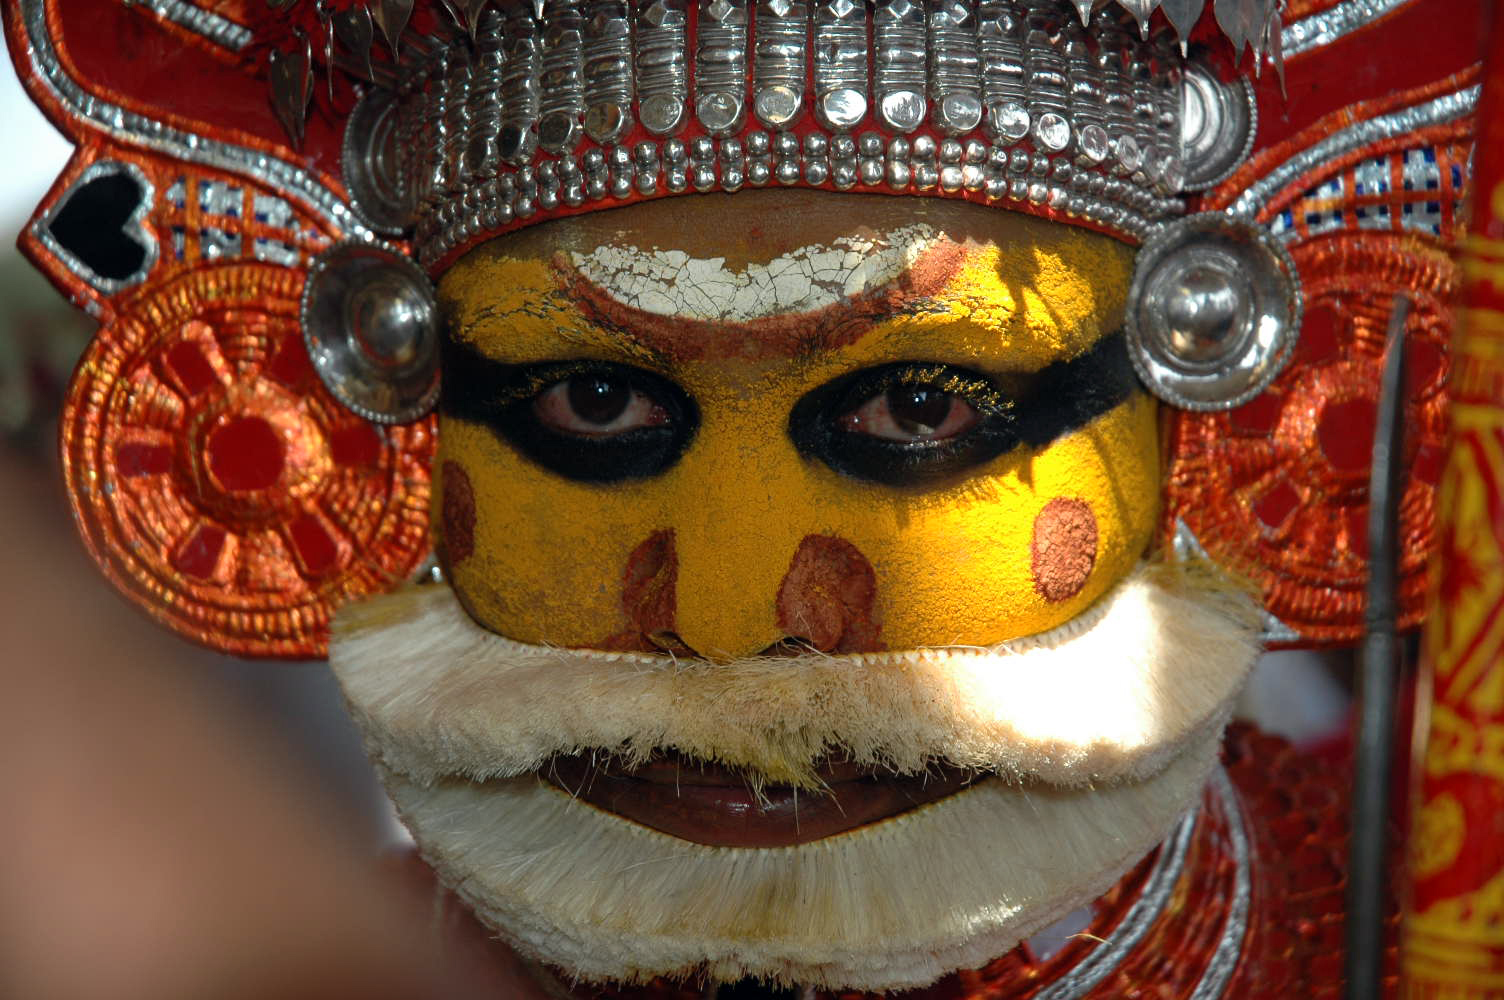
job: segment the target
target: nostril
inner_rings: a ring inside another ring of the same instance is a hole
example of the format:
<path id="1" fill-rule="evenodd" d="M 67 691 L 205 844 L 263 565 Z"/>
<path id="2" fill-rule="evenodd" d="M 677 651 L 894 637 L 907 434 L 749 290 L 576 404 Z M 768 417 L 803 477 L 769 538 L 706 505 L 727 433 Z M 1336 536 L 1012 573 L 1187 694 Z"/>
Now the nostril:
<path id="1" fill-rule="evenodd" d="M 674 632 L 663 630 L 649 633 L 646 637 L 652 645 L 665 652 L 678 656 L 700 658 L 698 654 Z"/>
<path id="2" fill-rule="evenodd" d="M 884 648 L 879 638 L 880 626 L 874 619 L 876 577 L 872 565 L 856 546 L 844 539 L 827 535 L 808 535 L 802 539 L 781 582 L 776 605 L 779 627 L 789 636 L 805 637 L 798 640 L 821 652 L 849 653 L 878 651 Z"/>
<path id="3" fill-rule="evenodd" d="M 818 648 L 807 638 L 796 636 L 790 636 L 768 646 L 756 655 L 760 657 L 773 658 L 783 658 L 804 656 L 814 652 L 819 652 Z"/>

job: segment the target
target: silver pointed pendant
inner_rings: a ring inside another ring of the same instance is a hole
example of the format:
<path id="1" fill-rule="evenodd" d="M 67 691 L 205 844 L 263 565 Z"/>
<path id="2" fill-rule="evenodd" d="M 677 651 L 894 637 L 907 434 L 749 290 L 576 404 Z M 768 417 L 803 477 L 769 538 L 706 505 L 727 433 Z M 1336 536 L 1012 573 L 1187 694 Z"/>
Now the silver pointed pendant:
<path id="1" fill-rule="evenodd" d="M 472 42 L 476 41 L 478 28 L 481 17 L 490 0 L 463 0 L 467 26 Z"/>
<path id="2" fill-rule="evenodd" d="M 297 47 L 288 52 L 273 50 L 269 58 L 269 78 L 273 108 L 296 148 L 301 148 L 304 136 L 308 106 L 312 93 L 312 44 L 299 29 Z"/>
<path id="3" fill-rule="evenodd" d="M 1095 5 L 1095 0 L 1072 0 L 1078 11 L 1083 28 L 1087 26 L 1092 12 Z"/>
<path id="4" fill-rule="evenodd" d="M 1161 7 L 1166 17 L 1179 36 L 1182 54 L 1186 53 L 1189 38 L 1205 7 L 1205 0 L 1161 0 Z"/>
<path id="5" fill-rule="evenodd" d="M 1149 38 L 1149 21 L 1158 0 L 1118 0 L 1119 4 L 1130 13 L 1139 26 L 1141 37 L 1145 39 Z"/>
<path id="6" fill-rule="evenodd" d="M 400 41 L 410 19 L 414 6 L 414 0 L 377 0 L 371 11 L 374 19 L 395 56 L 400 57 Z"/>
<path id="7" fill-rule="evenodd" d="M 345 49 L 354 57 L 356 70 L 368 81 L 374 77 L 371 56 L 375 30 L 371 13 L 366 7 L 356 6 L 335 14 L 331 20 L 336 36 Z"/>
<path id="8" fill-rule="evenodd" d="M 1248 46 L 1253 50 L 1255 67 L 1257 71 L 1264 49 L 1265 33 L 1268 21 L 1265 12 L 1268 0 L 1242 0 L 1242 30 Z"/>
<path id="9" fill-rule="evenodd" d="M 1241 58 L 1243 50 L 1249 39 L 1244 29 L 1244 10 L 1248 0 L 1214 0 L 1214 11 L 1217 22 L 1226 36 L 1232 44 L 1236 59 Z"/>
<path id="10" fill-rule="evenodd" d="M 1273 64 L 1279 79 L 1282 96 L 1288 97 L 1286 87 L 1285 68 L 1283 58 L 1283 28 L 1281 16 L 1276 12 L 1271 24 L 1269 50 L 1269 59 Z"/>
<path id="11" fill-rule="evenodd" d="M 542 21 L 544 12 L 545 0 L 532 0 L 535 21 Z"/>
<path id="12" fill-rule="evenodd" d="M 324 69 L 327 83 L 327 91 L 330 104 L 333 105 L 335 98 L 335 35 L 332 22 L 325 22 Z"/>
<path id="13" fill-rule="evenodd" d="M 460 0 L 441 0 L 441 6 L 448 14 L 456 26 L 462 29 L 466 28 L 466 21 Z"/>
<path id="14" fill-rule="evenodd" d="M 1267 0 L 1263 0 L 1262 9 L 1256 12 L 1258 19 L 1257 24 L 1258 38 L 1256 54 L 1260 63 L 1272 53 L 1280 28 L 1278 24 L 1278 4 Z"/>

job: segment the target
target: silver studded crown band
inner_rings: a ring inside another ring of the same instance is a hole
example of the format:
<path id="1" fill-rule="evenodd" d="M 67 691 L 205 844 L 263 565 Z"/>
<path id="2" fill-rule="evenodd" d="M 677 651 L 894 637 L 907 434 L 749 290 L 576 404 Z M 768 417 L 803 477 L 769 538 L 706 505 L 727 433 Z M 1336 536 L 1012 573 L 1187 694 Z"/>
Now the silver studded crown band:
<path id="1" fill-rule="evenodd" d="M 1174 43 L 1172 10 L 1200 9 L 1201 0 L 1161 0 L 1167 18 L 1150 24 L 1151 0 L 961 0 L 833 0 L 810 5 L 790 0 L 534 0 L 524 5 L 475 0 L 446 27 L 404 42 L 397 61 L 370 73 L 378 85 L 366 93 L 348 122 L 342 164 L 354 207 L 376 229 L 395 235 L 411 231 L 416 260 L 432 276 L 481 241 L 538 221 L 666 195 L 780 185 L 963 198 L 1086 226 L 1141 245 L 1126 322 L 1131 359 L 1146 388 L 1171 405 L 1192 410 L 1227 409 L 1261 392 L 1289 358 L 1301 316 L 1298 274 L 1285 248 L 1250 220 L 1218 212 L 1187 217 L 1183 193 L 1216 186 L 1246 159 L 1257 127 L 1256 105 L 1246 80 L 1227 81 Z M 335 396 L 369 419 L 401 422 L 427 411 L 437 394 L 438 356 L 431 288 L 412 262 L 357 241 L 333 247 L 314 264 L 303 305 L 304 331 L 316 367 Z M 1273 0 L 1229 0 L 1230 9 L 1263 14 L 1266 33 L 1277 21 Z"/>
<path id="2" fill-rule="evenodd" d="M 532 222 L 662 195 L 776 185 L 959 197 L 1061 219 L 1141 243 L 1155 226 L 1182 213 L 1188 166 L 1182 132 L 1184 58 L 1165 22 L 1134 22 L 1126 10 L 1060 0 L 828 0 L 546 0 L 478 8 L 468 23 L 405 39 L 400 59 L 350 117 L 343 166 L 356 207 L 376 228 L 393 234 L 412 226 L 419 263 L 436 273 L 476 242 Z"/>

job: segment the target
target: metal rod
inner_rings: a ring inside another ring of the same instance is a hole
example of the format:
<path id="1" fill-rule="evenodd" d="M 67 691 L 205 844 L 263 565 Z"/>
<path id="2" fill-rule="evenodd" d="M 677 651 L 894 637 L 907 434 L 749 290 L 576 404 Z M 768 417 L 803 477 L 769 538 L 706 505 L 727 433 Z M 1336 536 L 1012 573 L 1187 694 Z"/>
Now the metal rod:
<path id="1" fill-rule="evenodd" d="M 1397 627 L 1398 557 L 1398 513 L 1403 491 L 1403 456 L 1405 409 L 1405 331 L 1410 305 L 1404 295 L 1397 295 L 1391 312 L 1386 357 L 1379 400 L 1370 484 L 1369 551 L 1366 628 L 1357 677 L 1358 716 L 1346 911 L 1346 997 L 1350 1000 L 1370 1000 L 1381 996 L 1388 892 L 1388 831 L 1398 673 L 1401 650 Z"/>

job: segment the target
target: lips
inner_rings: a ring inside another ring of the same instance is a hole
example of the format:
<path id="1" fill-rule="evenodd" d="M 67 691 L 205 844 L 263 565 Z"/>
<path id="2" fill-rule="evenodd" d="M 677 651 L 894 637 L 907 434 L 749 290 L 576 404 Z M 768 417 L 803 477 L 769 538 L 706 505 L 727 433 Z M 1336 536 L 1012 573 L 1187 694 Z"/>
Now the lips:
<path id="1" fill-rule="evenodd" d="M 657 756 L 647 764 L 629 770 L 581 755 L 557 755 L 539 773 L 542 778 L 588 804 L 678 838 L 711 846 L 742 847 L 786 847 L 818 840 L 886 819 L 953 794 L 985 776 L 975 771 L 938 765 L 919 775 L 893 775 L 845 762 L 828 762 L 816 771 L 827 787 L 822 791 L 799 790 L 789 786 L 765 786 L 755 791 L 744 774 L 671 752 Z"/>

